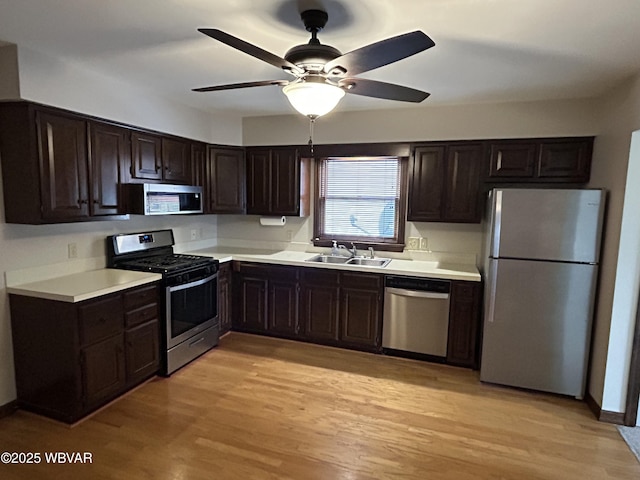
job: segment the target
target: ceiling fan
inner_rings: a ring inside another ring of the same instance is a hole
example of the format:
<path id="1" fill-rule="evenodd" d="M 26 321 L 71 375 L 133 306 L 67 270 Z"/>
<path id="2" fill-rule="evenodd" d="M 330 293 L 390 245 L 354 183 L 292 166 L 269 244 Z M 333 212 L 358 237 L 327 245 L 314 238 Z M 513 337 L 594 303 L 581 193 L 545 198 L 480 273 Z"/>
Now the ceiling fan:
<path id="1" fill-rule="evenodd" d="M 357 75 L 406 58 L 436 45 L 427 35 L 420 31 L 415 31 L 376 42 L 344 54 L 332 46 L 321 44 L 317 37 L 328 21 L 328 14 L 321 10 L 306 10 L 301 13 L 301 18 L 307 31 L 311 33 L 311 38 L 307 44 L 297 45 L 288 50 L 282 58 L 263 49 L 217 29 L 202 28 L 198 30 L 205 35 L 281 69 L 295 78 L 291 80 L 267 80 L 214 86 L 192 89 L 197 92 L 206 92 L 273 85 L 282 86 L 285 94 L 295 109 L 312 120 L 331 111 L 346 93 L 391 100 L 419 103 L 428 97 L 429 93 L 399 85 L 355 77 Z"/>

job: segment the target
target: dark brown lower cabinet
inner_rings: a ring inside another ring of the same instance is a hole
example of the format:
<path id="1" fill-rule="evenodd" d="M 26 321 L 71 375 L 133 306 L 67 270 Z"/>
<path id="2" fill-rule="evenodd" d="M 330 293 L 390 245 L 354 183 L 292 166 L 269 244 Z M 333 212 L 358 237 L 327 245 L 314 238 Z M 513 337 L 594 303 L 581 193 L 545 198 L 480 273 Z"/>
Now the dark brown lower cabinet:
<path id="1" fill-rule="evenodd" d="M 114 396 L 124 389 L 126 381 L 126 371 L 124 354 L 123 333 L 116 335 L 83 348 L 81 354 L 82 384 L 84 388 L 84 402 L 87 408 L 99 406 L 103 400 Z"/>
<path id="2" fill-rule="evenodd" d="M 157 371 L 160 359 L 159 330 L 157 321 L 151 321 L 142 325 L 130 329 L 125 332 L 126 354 L 126 376 L 128 384 L 135 384 L 153 374 Z"/>
<path id="3" fill-rule="evenodd" d="M 233 326 L 235 330 L 301 339 L 324 344 L 375 351 L 380 348 L 383 276 L 378 274 L 343 272 L 322 269 L 272 266 L 243 263 L 236 263 L 234 269 L 234 300 L 237 307 Z"/>
<path id="4" fill-rule="evenodd" d="M 148 378 L 156 374 L 159 368 L 158 284 L 151 284 L 77 303 L 71 303 L 10 294 L 10 301 L 18 406 L 65 422 L 72 423 Z"/>
<path id="5" fill-rule="evenodd" d="M 234 330 L 282 337 L 347 348 L 376 352 L 381 351 L 382 316 L 383 312 L 384 274 L 308 267 L 289 267 L 243 262 L 234 262 L 233 267 Z M 482 285 L 478 282 L 461 281 L 451 281 L 450 315 L 446 363 L 454 365 L 477 369 L 479 365 L 479 352 L 480 312 Z"/>
<path id="6" fill-rule="evenodd" d="M 270 267 L 268 274 L 268 323 L 267 327 L 268 331 L 286 336 L 296 336 L 300 331 L 298 314 L 299 298 L 299 287 L 296 268 L 282 267 Z"/>
<path id="7" fill-rule="evenodd" d="M 219 335 L 221 336 L 228 332 L 231 328 L 232 320 L 231 321 L 232 303 L 232 271 L 231 262 L 220 264 L 218 275 L 218 307 L 219 329 Z"/>
<path id="8" fill-rule="evenodd" d="M 253 333 L 264 333 L 267 329 L 267 268 L 259 265 L 241 264 L 236 263 L 234 266 L 234 281 L 233 290 L 234 294 L 233 319 L 233 329 Z"/>
<path id="9" fill-rule="evenodd" d="M 240 263 L 235 262 L 234 267 L 234 306 L 233 329 L 253 333 L 269 333 L 277 335 L 290 337 L 299 334 L 298 309 L 299 288 L 296 268 Z"/>
<path id="10" fill-rule="evenodd" d="M 310 268 L 303 268 L 300 275 L 301 281 L 300 319 L 304 329 L 303 333 L 306 338 L 312 341 L 321 343 L 338 341 L 339 309 L 339 271 Z"/>
<path id="11" fill-rule="evenodd" d="M 447 363 L 454 365 L 478 369 L 479 365 L 480 337 L 480 322 L 481 318 L 480 311 L 482 288 L 482 284 L 478 282 L 451 281 L 450 318 L 448 336 Z"/>
<path id="12" fill-rule="evenodd" d="M 383 275 L 349 272 L 342 272 L 340 286 L 340 333 L 339 340 L 344 343 L 369 349 L 377 350 L 381 344 L 382 310 L 383 286 Z"/>

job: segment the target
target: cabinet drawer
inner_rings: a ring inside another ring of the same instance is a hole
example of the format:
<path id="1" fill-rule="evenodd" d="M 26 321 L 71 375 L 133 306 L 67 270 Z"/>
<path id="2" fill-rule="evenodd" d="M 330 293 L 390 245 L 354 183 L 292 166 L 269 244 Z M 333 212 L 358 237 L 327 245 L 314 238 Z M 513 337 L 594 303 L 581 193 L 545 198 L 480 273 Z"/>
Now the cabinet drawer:
<path id="1" fill-rule="evenodd" d="M 375 289 L 381 289 L 383 284 L 383 276 L 378 274 L 343 272 L 341 286 L 354 288 Z"/>
<path id="2" fill-rule="evenodd" d="M 80 340 L 82 345 L 87 345 L 121 332 L 123 328 L 123 315 L 122 304 L 120 296 L 112 296 L 79 307 L 79 320 Z"/>
<path id="3" fill-rule="evenodd" d="M 158 315 L 158 307 L 156 303 L 153 303 L 125 313 L 125 324 L 126 328 L 130 328 L 134 326 L 138 325 L 151 320 L 157 319 Z"/>
<path id="4" fill-rule="evenodd" d="M 330 285 L 337 288 L 339 283 L 339 272 L 333 270 L 316 268 L 302 267 L 300 276 L 303 283 L 309 285 L 323 285 L 321 286 Z"/>
<path id="5" fill-rule="evenodd" d="M 157 285 L 153 283 L 153 285 L 128 291 L 124 293 L 124 305 L 125 311 L 130 311 L 139 307 L 148 305 L 152 303 L 157 303 L 158 300 Z"/>
<path id="6" fill-rule="evenodd" d="M 467 301 L 471 301 L 473 300 L 476 289 L 475 285 L 472 284 L 455 282 L 452 287 L 455 289 L 455 295 L 458 300 Z"/>

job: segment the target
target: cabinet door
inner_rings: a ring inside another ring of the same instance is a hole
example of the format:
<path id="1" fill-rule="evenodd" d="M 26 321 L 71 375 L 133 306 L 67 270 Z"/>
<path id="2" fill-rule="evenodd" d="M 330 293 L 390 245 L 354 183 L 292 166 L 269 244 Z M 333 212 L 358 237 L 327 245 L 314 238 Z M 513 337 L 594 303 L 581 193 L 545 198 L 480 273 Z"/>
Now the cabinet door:
<path id="1" fill-rule="evenodd" d="M 207 172 L 208 187 L 207 191 L 208 203 L 210 213 L 234 213 L 239 214 L 244 213 L 245 208 L 244 187 L 245 183 L 244 152 L 240 149 L 223 149 L 210 147 L 208 151 Z"/>
<path id="2" fill-rule="evenodd" d="M 207 148 L 206 144 L 198 142 L 192 142 L 191 147 L 191 160 L 192 184 L 196 186 L 202 186 L 204 191 L 206 192 L 207 178 Z M 210 213 L 208 210 L 208 202 L 205 200 L 204 207 L 205 213 Z"/>
<path id="3" fill-rule="evenodd" d="M 407 221 L 440 221 L 442 217 L 442 203 L 445 172 L 445 146 L 432 146 L 416 148 L 411 160 L 410 172 Z"/>
<path id="4" fill-rule="evenodd" d="M 591 146 L 591 142 L 584 140 L 576 141 L 546 141 L 541 143 L 540 148 L 539 168 L 538 175 L 540 179 L 549 180 L 561 178 L 565 181 L 570 182 L 588 182 L 590 174 Z"/>
<path id="5" fill-rule="evenodd" d="M 479 223 L 481 218 L 480 200 L 479 196 L 483 146 L 479 144 L 472 145 L 450 146 L 447 152 L 447 163 L 445 193 L 443 215 L 443 221 L 458 222 Z"/>
<path id="6" fill-rule="evenodd" d="M 89 216 L 87 136 L 87 123 L 83 120 L 61 114 L 54 114 L 37 110 L 36 117 L 39 146 L 39 154 L 41 177 L 42 207 L 42 219 L 55 221 L 85 217 Z"/>
<path id="7" fill-rule="evenodd" d="M 159 356 L 160 351 L 158 322 L 156 318 L 154 320 L 131 329 L 125 332 L 126 369 L 127 385 L 133 385 L 158 372 L 160 363 Z"/>
<path id="8" fill-rule="evenodd" d="M 248 214 L 271 214 L 271 163 L 270 150 L 266 149 L 264 150 L 247 150 L 247 163 L 246 188 L 247 202 L 246 209 Z"/>
<path id="9" fill-rule="evenodd" d="M 480 309 L 481 283 L 454 281 L 451 284 L 451 295 L 447 353 L 447 363 L 455 365 L 477 369 L 479 362 Z"/>
<path id="10" fill-rule="evenodd" d="M 378 275 L 351 273 L 342 273 L 340 299 L 340 333 L 339 340 L 346 343 L 378 349 L 380 345 L 380 333 L 382 322 L 382 277 Z"/>
<path id="11" fill-rule="evenodd" d="M 291 215 L 298 216 L 300 208 L 300 167 L 297 149 L 288 148 L 272 149 L 271 160 L 271 214 L 276 215 Z"/>
<path id="12" fill-rule="evenodd" d="M 268 293 L 268 330 L 273 333 L 291 336 L 297 335 L 299 331 L 298 312 L 298 304 L 299 292 L 296 269 L 278 268 L 271 268 L 269 272 Z"/>
<path id="13" fill-rule="evenodd" d="M 182 139 L 162 138 L 162 165 L 163 171 L 162 178 L 168 182 L 186 184 L 190 184 L 192 180 L 191 175 L 191 147 L 190 142 Z"/>
<path id="14" fill-rule="evenodd" d="M 125 387 L 125 365 L 123 344 L 124 344 L 123 334 L 121 333 L 86 347 L 82 351 L 82 379 L 85 407 L 90 408 L 119 393 Z"/>
<path id="15" fill-rule="evenodd" d="M 537 147 L 536 143 L 508 142 L 503 143 L 491 143 L 490 148 L 489 173 L 488 177 L 493 181 L 498 181 L 505 178 L 529 179 L 533 177 L 535 173 Z"/>
<path id="16" fill-rule="evenodd" d="M 266 276 L 258 275 L 251 273 L 240 273 L 237 277 L 237 285 L 234 285 L 234 289 L 237 293 L 237 299 L 238 303 L 234 307 L 233 328 L 239 330 L 253 332 L 264 332 L 267 328 L 267 281 Z"/>
<path id="17" fill-rule="evenodd" d="M 122 180 L 121 169 L 129 163 L 129 131 L 123 128 L 96 122 L 90 122 L 90 140 L 91 201 L 90 210 L 92 215 L 111 215 L 118 214 L 119 208 L 119 184 Z"/>
<path id="18" fill-rule="evenodd" d="M 218 301 L 219 333 L 220 337 L 231 329 L 231 306 L 232 302 L 231 279 L 231 267 L 229 263 L 225 263 L 220 265 L 218 276 Z"/>
<path id="19" fill-rule="evenodd" d="M 332 271 L 324 271 L 319 269 L 303 268 L 301 274 L 300 320 L 306 337 L 313 341 L 334 343 L 338 341 L 339 307 L 339 273 Z"/>
<path id="20" fill-rule="evenodd" d="M 132 162 L 131 173 L 132 178 L 140 179 L 162 180 L 162 159 L 161 155 L 162 143 L 161 137 L 155 135 L 139 132 L 131 132 L 131 139 Z"/>

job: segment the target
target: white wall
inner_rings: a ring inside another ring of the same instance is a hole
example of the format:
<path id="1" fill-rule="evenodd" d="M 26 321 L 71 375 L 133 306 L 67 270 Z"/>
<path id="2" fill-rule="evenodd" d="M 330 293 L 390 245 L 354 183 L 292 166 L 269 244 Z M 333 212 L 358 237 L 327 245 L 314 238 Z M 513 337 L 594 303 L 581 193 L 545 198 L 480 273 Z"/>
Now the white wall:
<path id="1" fill-rule="evenodd" d="M 315 144 L 330 143 L 417 141 L 527 137 L 544 136 L 568 136 L 595 135 L 598 131 L 598 119 L 594 114 L 594 101 L 584 100 L 486 104 L 445 106 L 428 106 L 428 99 L 426 107 L 372 112 L 342 112 L 338 110 L 318 119 L 315 125 L 314 140 Z M 309 136 L 308 120 L 301 115 L 251 117 L 243 119 L 243 145 L 307 144 Z"/>
<path id="2" fill-rule="evenodd" d="M 595 143 L 590 186 L 605 188 L 609 191 L 605 231 L 600 268 L 599 293 L 595 318 L 589 387 L 589 393 L 605 411 L 624 412 L 631 347 L 631 333 L 635 316 L 638 282 L 638 266 L 635 261 L 640 238 L 637 234 L 634 217 L 637 210 L 637 185 L 640 180 L 640 173 L 636 165 L 631 165 L 627 176 L 632 132 L 640 127 L 640 76 L 636 76 L 604 96 L 598 109 L 601 125 L 601 130 Z M 627 220 L 624 237 L 621 237 L 621 224 L 624 207 Z"/>
<path id="3" fill-rule="evenodd" d="M 18 60 L 21 98 L 74 111 L 134 125 L 211 143 L 219 143 L 231 145 L 241 145 L 242 141 L 241 133 L 242 129 L 241 118 L 228 115 L 213 115 L 207 112 L 178 104 L 168 99 L 155 95 L 153 91 L 134 86 L 57 58 L 53 58 L 32 50 L 18 46 Z"/>
<path id="4" fill-rule="evenodd" d="M 18 64 L 17 55 L 17 46 L 12 44 L 7 44 L 0 47 L 0 72 L 3 72 L 0 76 L 0 100 L 9 99 L 14 99 L 19 98 L 20 93 L 19 84 Z"/>

